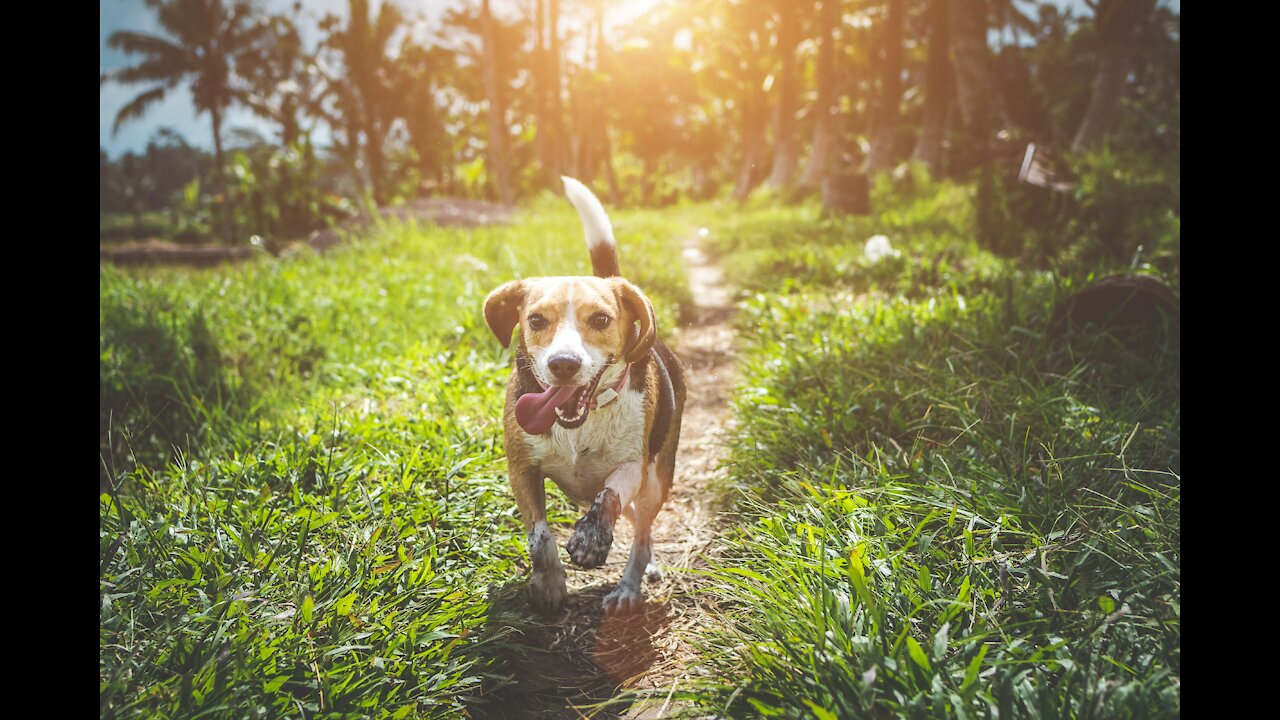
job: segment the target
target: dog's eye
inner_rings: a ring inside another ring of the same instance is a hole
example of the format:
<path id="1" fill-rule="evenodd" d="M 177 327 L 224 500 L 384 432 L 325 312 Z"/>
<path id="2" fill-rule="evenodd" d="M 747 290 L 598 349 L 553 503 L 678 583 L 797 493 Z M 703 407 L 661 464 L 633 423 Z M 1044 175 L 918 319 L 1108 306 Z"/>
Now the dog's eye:
<path id="1" fill-rule="evenodd" d="M 590 316 L 589 323 L 594 329 L 601 330 L 605 329 L 609 325 L 611 318 L 603 312 Z"/>
<path id="2" fill-rule="evenodd" d="M 527 320 L 530 330 L 540 330 L 546 327 L 548 321 L 544 316 L 535 313 L 528 316 Z"/>

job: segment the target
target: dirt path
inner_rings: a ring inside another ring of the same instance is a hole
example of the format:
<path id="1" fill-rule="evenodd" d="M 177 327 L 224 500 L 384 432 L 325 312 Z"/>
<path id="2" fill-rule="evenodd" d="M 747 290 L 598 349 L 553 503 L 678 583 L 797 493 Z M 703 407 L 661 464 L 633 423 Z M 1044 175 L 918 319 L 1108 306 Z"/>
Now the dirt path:
<path id="1" fill-rule="evenodd" d="M 596 570 L 568 569 L 569 598 L 566 611 L 556 620 L 528 630 L 507 644 L 507 664 L 518 682 L 487 694 L 492 702 L 472 710 L 475 717 L 508 718 L 663 718 L 673 707 L 661 697 L 687 683 L 697 659 L 688 639 L 704 630 L 718 615 L 699 591 L 700 577 L 684 571 L 698 567 L 714 536 L 714 499 L 707 490 L 717 475 L 727 432 L 731 429 L 730 397 L 735 382 L 731 300 L 720 273 L 691 238 L 684 246 L 684 259 L 694 304 L 685 311 L 679 334 L 667 335 L 671 347 L 685 365 L 689 386 L 672 493 L 654 525 L 654 562 L 665 570 L 660 579 L 645 579 L 646 607 L 642 617 L 602 618 L 600 602 L 621 576 L 633 535 L 627 521 L 619 521 L 608 563 Z M 610 702 L 622 689 L 658 690 L 659 700 L 629 708 Z M 553 529 L 562 548 L 567 541 L 572 527 Z"/>

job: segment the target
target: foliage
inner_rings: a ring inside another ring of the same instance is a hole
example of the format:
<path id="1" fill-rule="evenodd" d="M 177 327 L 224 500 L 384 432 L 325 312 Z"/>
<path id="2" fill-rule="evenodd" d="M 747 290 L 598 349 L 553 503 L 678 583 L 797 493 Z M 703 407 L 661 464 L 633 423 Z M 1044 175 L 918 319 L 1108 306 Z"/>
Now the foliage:
<path id="1" fill-rule="evenodd" d="M 293 236 L 328 223 L 328 202 L 287 179 L 267 181 L 266 162 L 359 204 L 366 197 L 383 206 L 426 193 L 494 199 L 484 68 L 493 62 L 506 123 L 507 167 L 515 168 L 514 191 L 526 199 L 548 188 L 547 180 L 565 172 L 590 182 L 606 180 L 614 204 L 660 206 L 729 194 L 743 198 L 768 172 L 784 54 L 777 36 L 789 12 L 799 32 L 800 103 L 794 122 L 799 149 L 811 148 L 817 108 L 815 63 L 822 33 L 815 5 L 720 1 L 704 4 L 656 3 L 640 22 L 625 20 L 626 8 L 568 3 L 551 28 L 551 3 L 495 9 L 496 57 L 483 54 L 478 3 L 464 3 L 427 22 L 408 5 L 351 1 L 343 13 L 325 15 L 311 34 L 302 16 L 269 14 L 239 2 L 155 0 L 166 38 L 119 32 L 113 45 L 142 55 L 138 67 L 108 73 L 107 80 L 171 83 L 208 76 L 198 110 L 244 105 L 279 128 L 276 159 L 255 148 L 227 160 L 236 175 L 226 193 L 207 163 L 198 174 L 164 179 L 129 159 L 103 160 L 103 211 L 140 213 L 167 207 L 191 179 L 200 178 L 220 224 L 224 208 L 232 209 L 233 240 L 256 234 Z M 1126 50 L 1131 71 L 1100 156 L 1069 159 L 1081 190 L 1071 198 L 1017 185 L 1012 177 L 1026 141 L 1065 150 L 1087 112 L 1101 53 L 1097 14 L 1045 3 L 1034 6 L 1006 1 L 986 4 L 991 73 L 989 137 L 951 123 L 934 171 L 939 180 L 969 185 L 973 168 L 988 167 L 978 185 L 979 234 L 985 248 L 1034 266 L 1131 258 L 1138 247 L 1168 254 L 1179 212 L 1180 84 L 1180 16 L 1164 4 L 1144 13 Z M 836 36 L 835 143 L 830 168 L 859 168 L 866 155 L 878 90 L 877 49 L 885 42 L 886 4 L 843 5 Z M 922 2 L 906 5 L 901 112 L 892 132 L 891 164 L 905 161 L 931 99 L 924 79 L 930 52 L 932 16 Z M 211 33 L 226 51 L 197 69 L 184 59 Z M 198 32 L 174 23 L 207 16 L 226 21 Z M 303 151 L 322 125 L 332 145 Z M 817 193 L 813 185 L 796 191 L 770 190 L 786 200 Z M 890 207 L 883 192 L 872 207 L 877 214 Z M 145 110 L 145 101 L 122 114 L 131 117 Z"/>
<path id="2" fill-rule="evenodd" d="M 213 163 L 209 154 L 191 146 L 175 131 L 165 128 L 158 131 L 142 153 L 129 152 L 114 161 L 110 160 L 104 150 L 100 150 L 100 210 L 104 217 L 100 234 L 103 240 L 139 239 L 150 237 L 166 237 L 177 233 L 177 229 L 167 226 L 161 221 L 151 221 L 157 211 L 166 210 L 176 203 L 181 203 L 184 190 L 205 175 Z M 132 227 L 122 220 L 110 220 L 114 215 L 127 213 L 131 216 Z"/>
<path id="3" fill-rule="evenodd" d="M 229 163 L 230 186 L 227 201 L 234 211 L 233 216 L 238 237 L 261 235 L 272 241 L 296 239 L 325 224 L 349 218 L 355 214 L 351 203 L 325 192 L 318 182 L 320 167 L 308 134 L 294 144 L 281 148 L 261 144 L 232 153 Z"/>
<path id="4" fill-rule="evenodd" d="M 184 187 L 180 196 L 171 209 L 174 219 L 174 236 L 178 239 L 196 239 L 206 236 L 212 232 L 213 224 L 209 203 L 202 197 L 199 179 L 194 179 Z"/>
<path id="5" fill-rule="evenodd" d="M 1080 158 L 1075 166 L 1081 180 L 1077 196 L 1080 208 L 1072 231 L 1086 245 L 1080 250 L 1088 257 L 1124 262 L 1141 254 L 1169 259 L 1165 266 L 1170 269 L 1179 266 L 1177 259 L 1180 254 L 1180 221 L 1177 209 L 1180 203 L 1180 172 L 1159 161 L 1152 162 L 1133 153 L 1123 158 L 1108 150 Z"/>

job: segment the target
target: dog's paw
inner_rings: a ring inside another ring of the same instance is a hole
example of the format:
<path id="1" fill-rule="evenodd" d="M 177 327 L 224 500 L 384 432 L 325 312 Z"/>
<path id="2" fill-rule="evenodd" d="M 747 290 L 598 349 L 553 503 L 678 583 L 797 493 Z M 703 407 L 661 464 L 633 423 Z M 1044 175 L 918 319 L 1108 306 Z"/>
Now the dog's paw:
<path id="1" fill-rule="evenodd" d="M 651 562 L 647 564 L 644 577 L 647 581 L 652 583 L 660 581 L 663 577 L 663 572 L 657 564 Z"/>
<path id="2" fill-rule="evenodd" d="M 533 573 L 529 585 L 529 593 L 530 605 L 536 612 L 546 615 L 554 614 L 560 611 L 568 597 L 564 573 L 560 572 L 551 572 Z"/>
<path id="3" fill-rule="evenodd" d="M 620 511 L 620 504 L 616 494 L 612 489 L 607 488 L 602 491 L 589 511 L 575 525 L 575 530 L 566 547 L 570 560 L 577 566 L 590 569 L 602 566 L 606 560 L 613 541 L 613 525 Z"/>
<path id="4" fill-rule="evenodd" d="M 567 549 L 571 561 L 577 566 L 588 569 L 600 567 L 606 562 L 613 538 L 612 527 L 594 518 L 594 510 L 575 524 L 575 533 L 568 542 Z"/>
<path id="5" fill-rule="evenodd" d="M 641 590 L 624 580 L 603 599 L 602 606 L 604 614 L 609 616 L 617 614 L 629 615 L 640 611 L 644 604 L 644 597 Z"/>

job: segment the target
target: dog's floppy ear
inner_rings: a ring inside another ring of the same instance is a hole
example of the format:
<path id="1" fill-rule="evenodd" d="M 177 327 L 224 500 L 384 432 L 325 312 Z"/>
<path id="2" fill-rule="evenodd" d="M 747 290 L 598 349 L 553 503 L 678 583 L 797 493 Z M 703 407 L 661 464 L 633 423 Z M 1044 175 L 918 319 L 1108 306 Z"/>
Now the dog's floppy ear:
<path id="1" fill-rule="evenodd" d="M 634 343 L 627 348 L 625 354 L 625 362 L 630 363 L 637 362 L 647 354 L 656 341 L 656 321 L 653 307 L 649 299 L 637 288 L 629 282 L 620 278 L 615 278 L 614 283 L 622 307 L 635 317 L 638 324 L 638 332 Z"/>
<path id="2" fill-rule="evenodd" d="M 487 297 L 484 303 L 484 313 L 486 321 L 504 349 L 509 346 L 513 330 L 519 322 L 520 314 L 527 292 L 522 281 L 516 280 L 507 283 L 493 290 Z"/>

